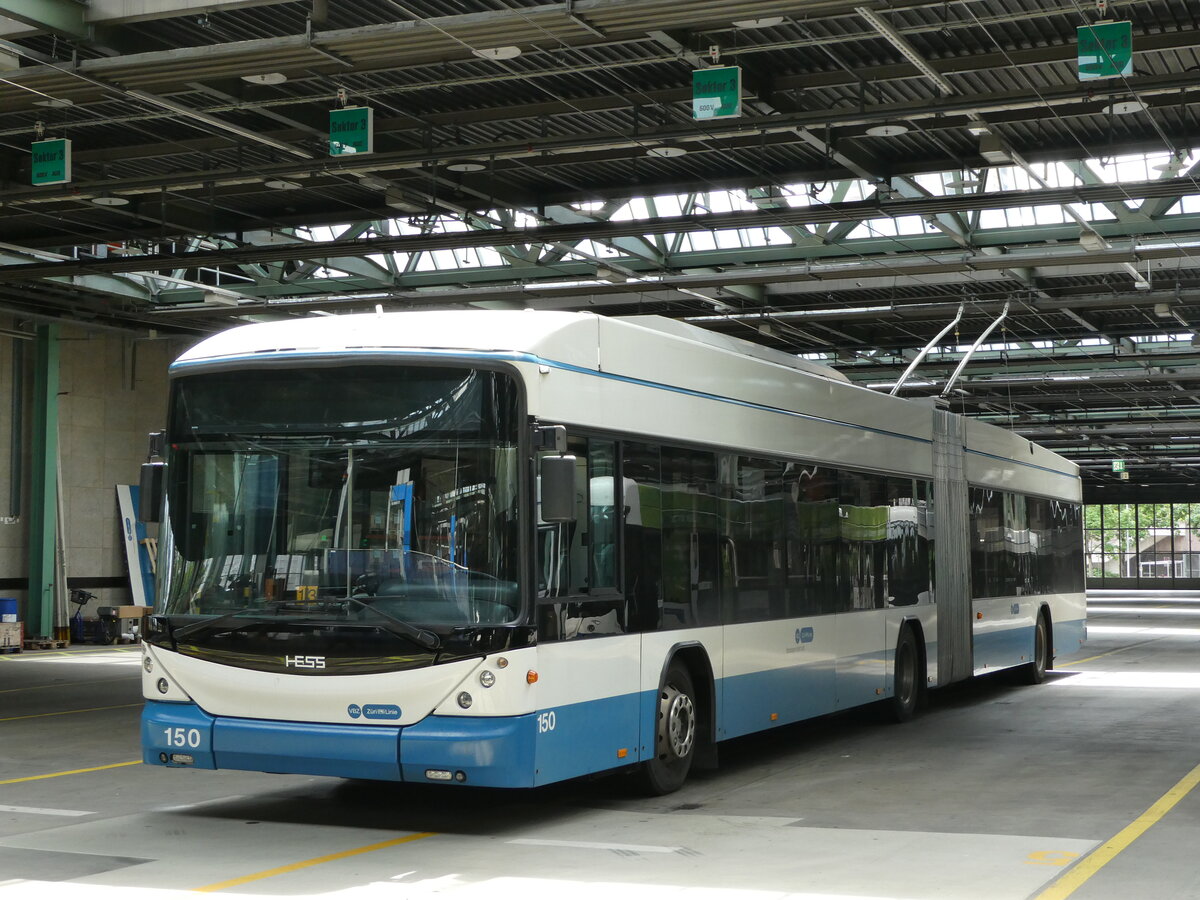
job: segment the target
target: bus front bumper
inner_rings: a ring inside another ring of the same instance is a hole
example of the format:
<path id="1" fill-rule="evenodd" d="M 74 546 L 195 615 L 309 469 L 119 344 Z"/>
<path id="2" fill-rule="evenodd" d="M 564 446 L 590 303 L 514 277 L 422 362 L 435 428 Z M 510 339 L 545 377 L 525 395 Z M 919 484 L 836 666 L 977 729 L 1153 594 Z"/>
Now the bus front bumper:
<path id="1" fill-rule="evenodd" d="M 443 782 L 495 787 L 530 787 L 535 783 L 535 715 L 495 718 L 430 716 L 410 726 L 348 725 L 290 722 L 211 716 L 194 704 L 147 701 L 142 712 L 141 731 L 144 764 L 187 768 L 228 769 L 418 783 Z"/>

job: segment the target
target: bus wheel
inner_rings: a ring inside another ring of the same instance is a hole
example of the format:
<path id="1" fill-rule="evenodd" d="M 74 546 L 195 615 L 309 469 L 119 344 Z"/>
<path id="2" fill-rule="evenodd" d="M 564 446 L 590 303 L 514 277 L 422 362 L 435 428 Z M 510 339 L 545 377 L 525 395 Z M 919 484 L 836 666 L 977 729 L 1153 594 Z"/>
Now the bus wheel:
<path id="1" fill-rule="evenodd" d="M 1049 635 L 1046 614 L 1043 612 L 1038 615 L 1035 633 L 1035 643 L 1033 660 L 1021 668 L 1020 672 L 1021 682 L 1030 685 L 1044 683 L 1049 665 Z"/>
<path id="2" fill-rule="evenodd" d="M 893 696 L 891 700 L 890 710 L 891 718 L 897 722 L 908 722 L 916 715 L 921 694 L 922 684 L 920 658 L 912 630 L 908 627 L 902 627 L 894 655 Z"/>
<path id="3" fill-rule="evenodd" d="M 642 783 L 649 794 L 662 795 L 674 792 L 682 786 L 689 772 L 695 753 L 697 737 L 697 718 L 695 692 L 689 670 L 678 661 L 671 663 L 659 695 L 654 758 L 647 761 L 641 767 Z"/>

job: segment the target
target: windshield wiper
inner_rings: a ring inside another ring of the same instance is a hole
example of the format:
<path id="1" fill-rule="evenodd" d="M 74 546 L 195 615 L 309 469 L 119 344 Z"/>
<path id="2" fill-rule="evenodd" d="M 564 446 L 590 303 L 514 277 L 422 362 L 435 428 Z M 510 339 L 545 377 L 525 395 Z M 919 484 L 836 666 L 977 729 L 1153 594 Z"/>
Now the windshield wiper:
<path id="1" fill-rule="evenodd" d="M 176 643 L 192 635 L 233 626 L 240 626 L 278 621 L 278 613 L 259 607 L 246 607 L 231 613 L 170 629 L 170 638 Z M 443 643 L 435 632 L 419 628 L 388 614 L 357 598 L 338 598 L 337 604 L 343 601 L 351 603 L 370 611 L 383 620 L 385 630 L 410 641 L 427 650 L 439 650 Z M 330 624 L 319 619 L 311 622 L 295 621 L 294 624 Z M 312 610 L 297 610 L 293 612 L 312 612 Z"/>
<path id="2" fill-rule="evenodd" d="M 373 605 L 355 597 L 346 597 L 345 600 L 373 613 L 388 623 L 387 630 L 393 633 L 406 638 L 429 650 L 437 650 L 441 648 L 441 639 L 435 632 L 419 628 L 377 609 Z"/>
<path id="3" fill-rule="evenodd" d="M 170 636 L 174 642 L 193 634 L 238 624 L 249 624 L 255 621 L 269 620 L 270 611 L 256 607 L 245 607 L 245 608 L 213 618 L 191 623 L 178 628 L 170 627 Z M 261 615 L 252 615 L 259 612 Z"/>

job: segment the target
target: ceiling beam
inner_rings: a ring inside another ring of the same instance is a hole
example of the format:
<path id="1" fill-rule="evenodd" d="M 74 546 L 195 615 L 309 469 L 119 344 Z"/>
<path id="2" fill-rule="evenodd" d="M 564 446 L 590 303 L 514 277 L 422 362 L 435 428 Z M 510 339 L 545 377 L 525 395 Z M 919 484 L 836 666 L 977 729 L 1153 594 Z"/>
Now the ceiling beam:
<path id="1" fill-rule="evenodd" d="M 86 6 L 74 0 L 0 0 L 0 17 L 11 19 L 37 30 L 79 39 L 87 37 L 89 30 L 85 17 Z"/>

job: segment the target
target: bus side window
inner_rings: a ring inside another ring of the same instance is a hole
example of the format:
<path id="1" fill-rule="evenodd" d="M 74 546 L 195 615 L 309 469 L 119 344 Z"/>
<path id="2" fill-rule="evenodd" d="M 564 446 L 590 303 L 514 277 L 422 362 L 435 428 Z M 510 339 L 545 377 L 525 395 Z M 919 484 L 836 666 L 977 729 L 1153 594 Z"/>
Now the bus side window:
<path id="1" fill-rule="evenodd" d="M 623 510 L 625 562 L 624 592 L 630 607 L 631 629 L 637 631 L 653 631 L 659 629 L 662 612 L 663 544 L 662 527 L 662 484 L 660 452 L 659 446 L 627 441 L 623 443 Z"/>
<path id="2" fill-rule="evenodd" d="M 626 629 L 624 598 L 617 593 L 618 551 L 617 532 L 618 512 L 615 506 L 616 461 L 614 441 L 572 437 L 567 451 L 576 458 L 575 495 L 575 515 L 573 521 L 564 523 L 538 523 L 538 558 L 540 610 L 538 616 L 539 630 L 542 640 L 565 639 L 594 635 L 624 633 Z"/>

